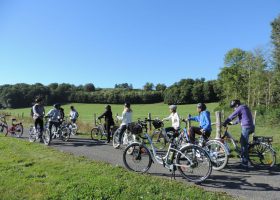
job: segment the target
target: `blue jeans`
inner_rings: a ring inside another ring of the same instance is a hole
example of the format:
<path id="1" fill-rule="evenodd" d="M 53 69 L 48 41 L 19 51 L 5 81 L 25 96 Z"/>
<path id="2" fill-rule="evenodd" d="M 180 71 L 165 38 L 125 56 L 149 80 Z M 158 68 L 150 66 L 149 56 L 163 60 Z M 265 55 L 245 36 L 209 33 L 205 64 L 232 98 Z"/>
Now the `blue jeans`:
<path id="1" fill-rule="evenodd" d="M 240 140 L 241 146 L 241 160 L 242 164 L 247 165 L 248 165 L 249 157 L 248 149 L 249 147 L 249 135 L 254 132 L 254 128 L 255 127 L 251 128 L 242 127 L 242 131 Z"/>

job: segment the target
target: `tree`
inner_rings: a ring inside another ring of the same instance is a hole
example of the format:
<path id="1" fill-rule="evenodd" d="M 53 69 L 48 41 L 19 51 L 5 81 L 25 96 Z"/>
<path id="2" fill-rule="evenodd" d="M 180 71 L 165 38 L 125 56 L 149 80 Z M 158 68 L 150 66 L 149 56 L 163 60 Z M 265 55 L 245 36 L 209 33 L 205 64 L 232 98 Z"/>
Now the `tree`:
<path id="1" fill-rule="evenodd" d="M 115 88 L 125 89 L 132 90 L 133 88 L 132 84 L 124 83 L 120 84 L 115 84 Z"/>
<path id="2" fill-rule="evenodd" d="M 272 99 L 275 105 L 278 105 L 280 101 L 280 87 L 279 89 L 280 81 L 280 14 L 271 24 L 272 28 L 272 32 L 271 36 L 272 42 L 274 46 L 273 54 L 273 58 L 274 70 L 272 82 L 272 93 L 273 99 Z"/>
<path id="3" fill-rule="evenodd" d="M 157 84 L 155 87 L 156 91 L 162 91 L 160 92 L 166 91 L 164 90 L 168 87 L 164 84 Z"/>
<path id="4" fill-rule="evenodd" d="M 154 87 L 154 84 L 152 83 L 147 82 L 143 87 L 144 90 L 147 91 L 152 91 Z"/>
<path id="5" fill-rule="evenodd" d="M 85 83 L 84 90 L 87 92 L 94 92 L 95 91 L 95 87 L 94 84 L 90 83 L 86 84 Z"/>

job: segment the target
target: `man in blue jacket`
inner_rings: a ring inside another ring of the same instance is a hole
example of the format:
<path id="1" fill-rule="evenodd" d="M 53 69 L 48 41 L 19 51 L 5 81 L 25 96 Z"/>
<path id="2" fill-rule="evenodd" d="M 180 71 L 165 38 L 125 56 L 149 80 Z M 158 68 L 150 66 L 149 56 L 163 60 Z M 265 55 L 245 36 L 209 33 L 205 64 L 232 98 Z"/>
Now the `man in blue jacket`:
<path id="1" fill-rule="evenodd" d="M 203 103 L 198 103 L 197 106 L 197 110 L 199 114 L 199 115 L 194 117 L 190 117 L 188 120 L 192 121 L 191 120 L 199 122 L 200 127 L 190 127 L 190 128 L 188 132 L 191 144 L 195 142 L 195 134 L 202 135 L 206 139 L 210 137 L 212 129 L 211 126 L 210 112 L 206 110 L 206 105 Z"/>
<path id="2" fill-rule="evenodd" d="M 255 128 L 253 121 L 253 118 L 250 110 L 247 105 L 242 105 L 240 101 L 241 100 L 232 100 L 230 103 L 230 107 L 234 109 L 234 112 L 223 122 L 223 126 L 227 126 L 231 121 L 237 117 L 239 118 L 234 122 L 230 124 L 236 124 L 240 123 L 242 128 L 240 141 L 241 145 L 241 166 L 247 168 L 248 168 L 248 161 L 249 157 L 248 153 L 249 141 L 249 135 L 254 132 Z"/>

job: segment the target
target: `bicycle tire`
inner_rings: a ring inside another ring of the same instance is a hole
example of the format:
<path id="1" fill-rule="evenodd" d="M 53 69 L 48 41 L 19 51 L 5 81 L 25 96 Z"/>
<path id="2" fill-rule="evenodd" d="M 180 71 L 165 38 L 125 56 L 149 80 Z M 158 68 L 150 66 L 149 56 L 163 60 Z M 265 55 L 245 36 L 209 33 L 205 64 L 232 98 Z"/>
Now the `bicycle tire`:
<path id="1" fill-rule="evenodd" d="M 50 144 L 51 140 L 51 135 L 49 129 L 45 129 L 42 134 L 42 139 L 44 144 L 47 146 Z"/>
<path id="2" fill-rule="evenodd" d="M 102 135 L 100 129 L 96 127 L 94 127 L 93 129 L 92 127 L 91 134 L 91 139 L 94 140 L 100 140 L 98 139 L 102 137 L 99 135 Z"/>
<path id="3" fill-rule="evenodd" d="M 68 141 L 70 137 L 70 133 L 71 135 L 69 128 L 65 127 L 62 127 L 60 131 L 61 136 L 60 134 L 60 136 L 63 141 Z"/>
<path id="4" fill-rule="evenodd" d="M 200 147 L 195 145 L 190 145 L 188 146 L 183 146 L 180 150 L 180 152 L 177 152 L 176 159 L 176 167 L 177 165 L 179 171 L 183 177 L 192 182 L 199 183 L 200 183 L 206 180 L 210 175 L 212 171 L 212 166 L 211 159 L 206 151 Z"/>
<path id="5" fill-rule="evenodd" d="M 152 135 L 151 137 L 152 141 L 153 144 L 156 149 L 161 150 L 165 149 L 167 145 L 167 142 L 163 134 L 162 135 L 162 131 L 156 130 L 155 130 Z"/>
<path id="6" fill-rule="evenodd" d="M 274 166 L 276 162 L 276 154 L 274 150 L 272 149 L 270 145 L 263 143 L 253 143 L 249 145 L 248 153 L 249 151 L 249 160 L 252 166 L 262 168 L 270 168 Z"/>
<path id="7" fill-rule="evenodd" d="M 71 134 L 74 135 L 76 135 L 78 132 L 78 128 L 77 124 L 73 124 L 70 126 L 72 126 L 71 130 Z"/>
<path id="8" fill-rule="evenodd" d="M 18 126 L 17 124 L 15 129 L 16 129 L 15 133 L 17 138 L 18 137 L 22 137 L 22 136 L 24 129 L 22 124 L 18 124 Z"/>
<path id="9" fill-rule="evenodd" d="M 212 166 L 214 170 L 220 170 L 224 168 L 227 165 L 228 161 L 228 151 L 224 145 L 220 141 L 216 140 L 210 140 L 208 141 L 207 141 L 204 147 L 204 148 L 208 153 L 210 157 L 212 162 Z"/>
<path id="10" fill-rule="evenodd" d="M 132 143 L 126 147 L 123 153 L 123 161 L 126 168 L 131 171 L 143 173 L 147 172 L 150 168 L 152 163 L 152 160 L 151 155 L 147 147 L 143 145 L 140 143 Z M 128 151 L 132 151 L 131 153 L 127 153 Z"/>
<path id="11" fill-rule="evenodd" d="M 36 141 L 37 133 L 34 127 L 32 125 L 29 130 L 29 138 L 28 136 L 29 142 L 35 142 Z"/>
<path id="12" fill-rule="evenodd" d="M 0 126 L 0 132 L 4 134 L 5 134 L 5 137 L 7 135 L 8 131 L 8 125 L 6 123 L 2 123 Z"/>
<path id="13" fill-rule="evenodd" d="M 120 145 L 119 138 L 119 133 L 117 130 L 113 135 L 113 143 L 112 141 L 113 145 L 113 148 L 117 149 L 118 148 L 119 148 L 121 144 Z M 121 141 L 123 141 L 124 134 L 122 134 L 122 138 Z"/>

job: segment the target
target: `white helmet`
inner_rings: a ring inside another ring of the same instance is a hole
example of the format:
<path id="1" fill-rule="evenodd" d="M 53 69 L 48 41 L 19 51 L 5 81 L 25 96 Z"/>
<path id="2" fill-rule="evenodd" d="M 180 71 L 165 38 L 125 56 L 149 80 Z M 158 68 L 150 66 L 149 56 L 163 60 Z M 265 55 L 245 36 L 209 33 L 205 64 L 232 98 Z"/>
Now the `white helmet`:
<path id="1" fill-rule="evenodd" d="M 176 105 L 170 105 L 169 108 L 170 109 L 173 111 L 176 111 L 177 107 Z"/>

